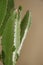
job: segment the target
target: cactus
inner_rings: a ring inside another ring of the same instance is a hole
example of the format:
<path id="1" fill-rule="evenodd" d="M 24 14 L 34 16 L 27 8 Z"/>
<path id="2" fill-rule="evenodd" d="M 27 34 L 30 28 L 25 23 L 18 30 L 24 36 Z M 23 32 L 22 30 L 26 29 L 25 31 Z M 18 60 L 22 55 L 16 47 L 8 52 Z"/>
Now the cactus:
<path id="1" fill-rule="evenodd" d="M 1 39 L 2 51 L 0 55 L 1 59 L 2 59 L 3 65 L 15 65 L 17 61 L 20 54 L 21 49 L 23 44 L 23 42 L 26 36 L 31 24 L 31 12 L 29 11 L 28 10 L 23 18 L 22 20 L 21 17 L 21 8 L 22 10 L 21 6 L 17 9 L 14 8 L 14 4 L 13 0 L 0 0 L 0 33 Z"/>

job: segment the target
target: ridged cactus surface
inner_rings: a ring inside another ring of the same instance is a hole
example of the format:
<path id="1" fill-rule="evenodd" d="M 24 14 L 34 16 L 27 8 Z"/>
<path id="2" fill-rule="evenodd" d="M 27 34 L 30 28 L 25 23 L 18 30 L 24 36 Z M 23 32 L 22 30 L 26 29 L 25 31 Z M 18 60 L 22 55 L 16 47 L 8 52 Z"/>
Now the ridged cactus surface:
<path id="1" fill-rule="evenodd" d="M 2 59 L 3 65 L 15 65 L 17 61 L 20 54 L 21 48 L 22 48 L 23 42 L 26 36 L 31 24 L 31 12 L 29 11 L 28 10 L 23 18 L 22 20 L 21 17 L 21 5 L 19 8 L 15 9 L 14 4 L 14 0 L 0 0 L 0 35 L 2 39 L 1 40 L 2 51 L 0 55 L 1 59 Z"/>

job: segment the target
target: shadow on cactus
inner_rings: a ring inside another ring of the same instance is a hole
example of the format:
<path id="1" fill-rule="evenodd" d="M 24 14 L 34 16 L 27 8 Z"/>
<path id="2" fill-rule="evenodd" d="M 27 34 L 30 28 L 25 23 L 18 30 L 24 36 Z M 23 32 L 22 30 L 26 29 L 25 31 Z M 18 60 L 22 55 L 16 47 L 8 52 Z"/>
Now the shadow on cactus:
<path id="1" fill-rule="evenodd" d="M 30 27 L 31 23 L 31 12 L 29 11 L 28 10 L 23 18 L 22 20 L 21 17 L 21 10 L 22 10 L 21 6 L 17 9 L 14 8 L 14 4 L 13 0 L 0 0 L 0 35 L 2 39 L 1 38 L 2 51 L 0 56 L 2 60 L 3 64 L 4 65 L 15 65 L 19 57 L 20 53 L 23 43 L 24 40 Z"/>

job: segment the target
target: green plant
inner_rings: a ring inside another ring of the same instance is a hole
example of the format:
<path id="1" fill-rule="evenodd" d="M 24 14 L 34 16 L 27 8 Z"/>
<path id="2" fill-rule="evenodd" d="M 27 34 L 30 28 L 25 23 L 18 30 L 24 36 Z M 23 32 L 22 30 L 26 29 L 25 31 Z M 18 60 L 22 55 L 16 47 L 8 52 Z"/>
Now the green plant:
<path id="1" fill-rule="evenodd" d="M 20 51 L 24 40 L 26 36 L 28 30 L 29 30 L 31 22 L 31 15 L 30 11 L 27 11 L 23 19 L 21 21 L 21 16 L 20 18 L 21 12 L 21 8 L 22 10 L 21 6 L 17 9 L 14 8 L 14 4 L 13 0 L 0 0 L 0 36 L 2 39 L 1 38 L 2 52 L 0 55 L 0 56 L 4 65 L 15 65 L 17 60 L 18 60 L 19 54 L 20 56 Z"/>

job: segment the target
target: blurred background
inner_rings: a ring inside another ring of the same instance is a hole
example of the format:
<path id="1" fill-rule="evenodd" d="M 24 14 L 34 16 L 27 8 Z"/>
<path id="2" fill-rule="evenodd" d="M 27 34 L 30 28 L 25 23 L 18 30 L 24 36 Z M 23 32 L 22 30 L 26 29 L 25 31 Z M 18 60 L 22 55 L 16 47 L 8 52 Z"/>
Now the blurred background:
<path id="1" fill-rule="evenodd" d="M 32 15 L 32 23 L 26 38 L 23 45 L 21 52 L 21 54 L 17 63 L 17 65 L 43 65 L 43 0 L 15 0 L 15 4 L 16 8 L 20 5 L 22 5 L 23 10 L 22 11 L 22 16 L 24 16 L 25 12 L 29 9 L 31 11 Z"/>

